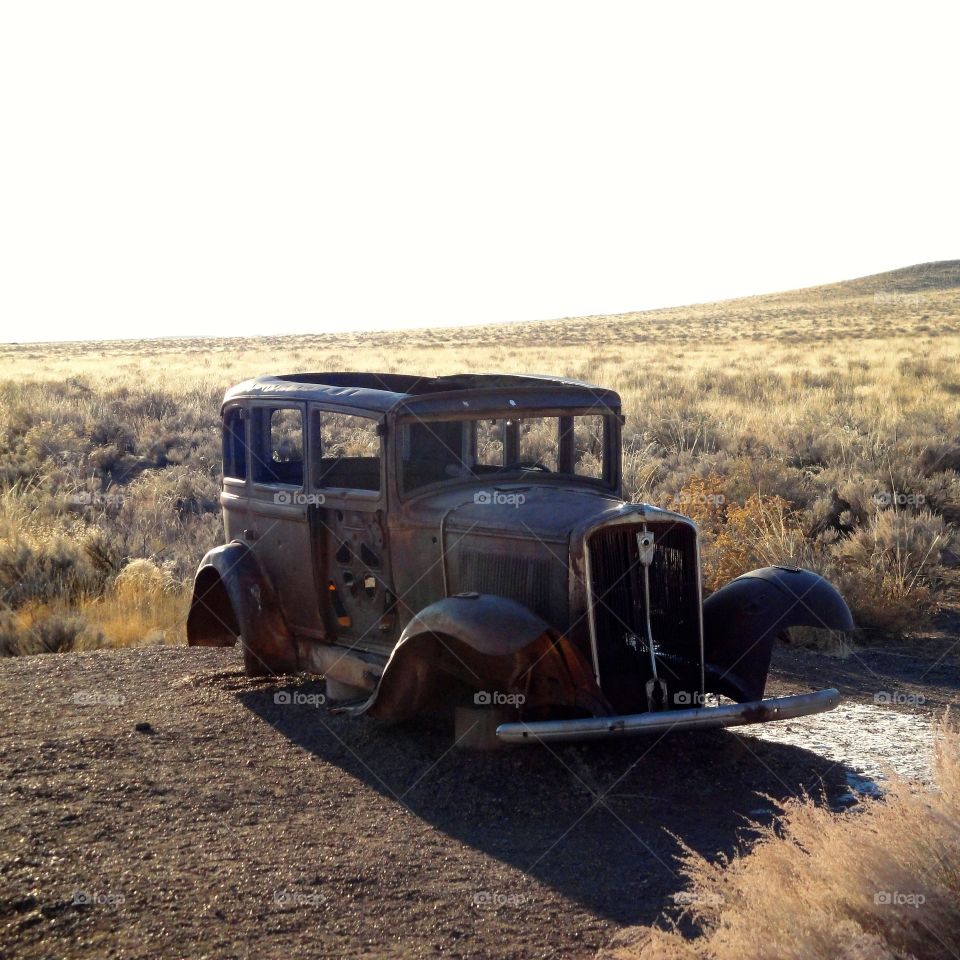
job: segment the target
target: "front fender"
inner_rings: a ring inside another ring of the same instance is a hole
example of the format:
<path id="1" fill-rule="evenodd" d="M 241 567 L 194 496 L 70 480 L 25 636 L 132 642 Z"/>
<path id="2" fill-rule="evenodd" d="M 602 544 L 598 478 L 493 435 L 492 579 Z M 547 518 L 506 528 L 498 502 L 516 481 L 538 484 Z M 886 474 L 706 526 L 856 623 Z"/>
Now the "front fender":
<path id="1" fill-rule="evenodd" d="M 532 714 L 562 706 L 578 713 L 608 713 L 611 709 L 596 686 L 586 659 L 568 639 L 557 634 L 547 623 L 523 605 L 501 596 L 471 593 L 448 597 L 425 608 L 407 624 L 386 666 L 376 690 L 368 700 L 350 711 L 398 721 L 445 703 L 470 691 L 489 694 L 484 702 L 493 703 L 498 696 L 513 697 L 509 702 Z"/>
<path id="2" fill-rule="evenodd" d="M 735 579 L 710 596 L 703 604 L 706 690 L 742 702 L 762 700 L 775 637 L 788 627 L 803 626 L 842 631 L 854 629 L 853 618 L 842 596 L 827 580 L 812 571 L 780 566 L 773 566 L 752 571 Z"/>
<path id="3" fill-rule="evenodd" d="M 293 672 L 299 669 L 296 645 L 284 619 L 277 595 L 268 577 L 250 547 L 239 540 L 211 549 L 203 558 L 197 572 L 187 625 L 188 644 L 193 645 L 225 645 L 217 640 L 217 623 L 225 629 L 220 636 L 239 635 L 243 649 L 247 674 L 254 675 Z"/>

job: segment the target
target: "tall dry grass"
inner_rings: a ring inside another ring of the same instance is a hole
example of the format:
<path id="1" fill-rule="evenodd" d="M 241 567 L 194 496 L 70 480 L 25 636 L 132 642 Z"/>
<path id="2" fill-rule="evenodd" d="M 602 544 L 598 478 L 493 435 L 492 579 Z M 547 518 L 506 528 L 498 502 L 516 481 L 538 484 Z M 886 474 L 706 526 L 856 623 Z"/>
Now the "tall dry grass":
<path id="1" fill-rule="evenodd" d="M 796 562 L 837 578 L 861 626 L 883 632 L 921 628 L 946 600 L 957 575 L 956 525 L 960 512 L 960 263 L 932 265 L 830 287 L 663 311 L 526 324 L 368 334 L 67 344 L 0 345 L 0 577 L 0 610 L 46 609 L 58 616 L 80 616 L 82 603 L 111 596 L 114 580 L 129 563 L 144 558 L 185 582 L 205 550 L 218 542 L 219 404 L 227 386 L 254 375 L 301 370 L 366 370 L 436 374 L 465 371 L 541 372 L 587 380 L 617 389 L 624 404 L 624 483 L 626 496 L 671 506 L 700 518 L 700 493 L 723 498 L 717 516 L 706 515 L 707 569 L 710 586 L 763 562 Z M 151 635 L 152 623 L 125 634 L 107 617 L 105 630 L 129 639 Z"/>
<path id="2" fill-rule="evenodd" d="M 191 589 L 191 580 L 176 580 L 170 571 L 145 558 L 131 560 L 101 591 L 43 601 L 30 600 L 16 607 L 0 610 L 0 655 L 24 655 L 104 648 L 186 642 L 185 625 Z"/>
<path id="3" fill-rule="evenodd" d="M 807 798 L 785 801 L 773 826 L 754 825 L 759 838 L 746 855 L 714 863 L 686 848 L 681 869 L 690 886 L 676 898 L 678 906 L 674 921 L 691 921 L 698 932 L 691 940 L 673 928 L 638 928 L 621 935 L 616 944 L 600 954 L 606 960 L 953 960 L 960 947 L 960 730 L 945 720 L 940 729 L 934 765 L 935 790 L 894 777 L 884 799 L 865 799 L 850 812 L 837 814 Z"/>
<path id="4" fill-rule="evenodd" d="M 185 642 L 186 605 L 191 577 L 200 556 L 221 537 L 218 507 L 219 445 L 215 396 L 200 402 L 197 388 L 166 394 L 151 388 L 116 385 L 98 391 L 75 383 L 0 384 L 0 655 L 45 652 L 156 642 Z"/>

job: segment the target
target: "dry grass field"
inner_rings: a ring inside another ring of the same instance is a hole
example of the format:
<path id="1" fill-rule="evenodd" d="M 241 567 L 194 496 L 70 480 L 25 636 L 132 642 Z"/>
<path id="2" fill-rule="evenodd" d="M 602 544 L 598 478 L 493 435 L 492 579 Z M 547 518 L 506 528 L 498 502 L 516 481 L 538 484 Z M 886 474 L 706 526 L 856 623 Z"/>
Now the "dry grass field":
<path id="1" fill-rule="evenodd" d="M 860 629 L 853 638 L 798 637 L 839 651 L 896 637 L 920 644 L 933 630 L 955 636 L 960 608 L 960 265 L 959 261 L 926 265 L 821 288 L 653 312 L 491 326 L 372 334 L 0 345 L 0 655 L 183 643 L 185 611 L 194 567 L 206 549 L 219 542 L 220 401 L 227 386 L 256 374 L 347 369 L 433 374 L 466 371 L 536 372 L 569 376 L 616 388 L 624 399 L 625 495 L 688 512 L 702 524 L 707 588 L 755 566 L 786 562 L 818 569 L 836 582 L 850 603 Z M 689 851 L 680 932 L 644 927 L 631 930 L 602 955 L 613 958 L 830 957 L 950 956 L 960 930 L 958 914 L 957 732 L 945 725 L 938 766 L 939 792 L 896 783 L 885 800 L 864 800 L 855 814 L 837 814 L 808 799 L 787 800 L 774 827 L 761 829 L 752 853 L 730 863 Z"/>
<path id="2" fill-rule="evenodd" d="M 946 261 L 814 289 L 653 312 L 489 326 L 371 334 L 0 345 L 0 648 L 8 653 L 182 641 L 186 586 L 202 552 L 218 541 L 219 405 L 225 387 L 253 375 L 304 370 L 360 369 L 438 374 L 466 370 L 538 372 L 570 376 L 616 388 L 624 400 L 626 494 L 689 512 L 704 524 L 708 587 L 762 563 L 794 562 L 820 570 L 840 583 L 863 630 L 895 632 L 923 626 L 951 593 L 960 499 L 960 264 Z"/>

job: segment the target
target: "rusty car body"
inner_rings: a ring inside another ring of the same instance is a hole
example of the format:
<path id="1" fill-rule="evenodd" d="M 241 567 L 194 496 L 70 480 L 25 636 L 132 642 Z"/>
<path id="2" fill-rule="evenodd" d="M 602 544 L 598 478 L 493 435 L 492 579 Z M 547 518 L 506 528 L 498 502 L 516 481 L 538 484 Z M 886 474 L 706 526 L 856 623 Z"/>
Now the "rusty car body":
<path id="1" fill-rule="evenodd" d="M 320 373 L 259 377 L 229 389 L 222 408 L 224 465 L 221 498 L 226 543 L 205 555 L 197 573 L 187 626 L 190 645 L 240 645 L 250 674 L 319 673 L 326 678 L 328 696 L 353 713 L 397 720 L 456 704 L 496 710 L 496 737 L 505 741 L 587 739 L 673 729 L 753 723 L 820 712 L 838 704 L 836 689 L 763 700 L 774 638 L 791 626 L 851 629 L 850 611 L 834 587 L 813 572 L 778 566 L 751 571 L 703 600 L 698 527 L 682 513 L 622 499 L 620 396 L 608 389 L 561 378 L 470 374 L 436 377 L 364 373 Z"/>

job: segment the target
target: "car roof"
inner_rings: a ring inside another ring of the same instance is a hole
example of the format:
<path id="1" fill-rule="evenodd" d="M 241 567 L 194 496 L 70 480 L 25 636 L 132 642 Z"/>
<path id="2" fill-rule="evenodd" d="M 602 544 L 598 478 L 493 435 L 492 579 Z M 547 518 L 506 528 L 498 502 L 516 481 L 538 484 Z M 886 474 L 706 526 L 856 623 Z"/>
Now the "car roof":
<path id="1" fill-rule="evenodd" d="M 370 412 L 406 412 L 417 415 L 456 409 L 465 412 L 481 412 L 508 406 L 546 408 L 598 408 L 619 411 L 620 397 L 613 391 L 577 380 L 536 375 L 494 374 L 459 374 L 436 377 L 362 372 L 330 372 L 326 373 L 301 373 L 258 377 L 238 384 L 227 391 L 223 402 L 247 398 L 318 401 Z"/>

